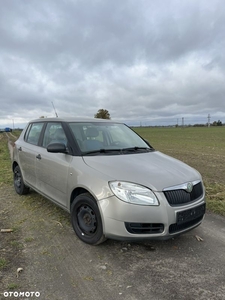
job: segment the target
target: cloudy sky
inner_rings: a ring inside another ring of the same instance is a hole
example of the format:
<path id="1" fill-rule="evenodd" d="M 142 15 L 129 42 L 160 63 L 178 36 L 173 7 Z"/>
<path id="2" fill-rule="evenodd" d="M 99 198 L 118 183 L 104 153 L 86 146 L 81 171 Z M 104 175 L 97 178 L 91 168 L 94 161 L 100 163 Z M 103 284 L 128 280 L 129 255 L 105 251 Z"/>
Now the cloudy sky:
<path id="1" fill-rule="evenodd" d="M 2 0 L 0 14 L 0 127 L 9 126 L 21 127 L 30 120 L 41 116 L 54 117 L 53 103 L 59 116 L 92 117 L 101 108 L 107 109 L 113 120 L 119 120 L 129 124 L 160 125 L 181 123 L 184 117 L 184 124 L 199 123 L 206 123 L 209 113 L 212 121 L 220 119 L 225 123 L 225 4 L 223 0 L 65 0 Z"/>

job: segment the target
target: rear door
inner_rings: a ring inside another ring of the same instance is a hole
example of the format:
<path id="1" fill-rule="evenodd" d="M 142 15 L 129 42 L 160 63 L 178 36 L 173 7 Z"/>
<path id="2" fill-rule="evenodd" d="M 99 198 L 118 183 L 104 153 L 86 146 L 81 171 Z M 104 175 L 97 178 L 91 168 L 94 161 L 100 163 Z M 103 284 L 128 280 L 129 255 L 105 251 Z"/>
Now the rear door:
<path id="1" fill-rule="evenodd" d="M 24 137 L 24 141 L 18 143 L 16 147 L 17 147 L 19 165 L 21 169 L 25 183 L 28 183 L 29 186 L 36 188 L 36 163 L 38 151 L 39 146 L 38 145 L 40 137 L 44 124 L 44 122 L 39 122 L 37 123 L 31 123 L 28 127 Z"/>

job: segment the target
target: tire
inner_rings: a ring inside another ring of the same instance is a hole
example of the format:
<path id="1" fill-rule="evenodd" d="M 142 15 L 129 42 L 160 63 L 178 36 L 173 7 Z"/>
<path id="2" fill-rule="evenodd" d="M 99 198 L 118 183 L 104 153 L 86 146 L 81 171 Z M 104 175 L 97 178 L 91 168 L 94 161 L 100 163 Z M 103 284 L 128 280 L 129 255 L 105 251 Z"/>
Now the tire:
<path id="1" fill-rule="evenodd" d="M 105 241 L 105 238 L 103 234 L 103 230 L 101 216 L 96 202 L 90 194 L 85 193 L 77 196 L 74 200 L 72 204 L 71 211 L 71 220 L 73 228 L 78 237 L 85 243 L 93 245 L 97 245 Z"/>
<path id="2" fill-rule="evenodd" d="M 25 186 L 22 175 L 21 171 L 18 165 L 14 168 L 14 187 L 16 191 L 19 195 L 24 195 L 28 193 L 29 191 L 29 187 Z"/>

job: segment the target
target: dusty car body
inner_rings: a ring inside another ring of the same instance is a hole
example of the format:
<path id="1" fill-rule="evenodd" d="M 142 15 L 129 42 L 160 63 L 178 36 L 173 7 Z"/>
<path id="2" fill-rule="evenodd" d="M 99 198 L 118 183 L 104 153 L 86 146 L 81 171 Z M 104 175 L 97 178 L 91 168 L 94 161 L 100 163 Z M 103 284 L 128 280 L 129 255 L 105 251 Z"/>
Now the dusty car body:
<path id="1" fill-rule="evenodd" d="M 157 151 L 148 143 L 127 126 L 121 123 L 97 119 L 71 119 L 47 118 L 30 121 L 15 144 L 13 159 L 14 186 L 18 194 L 27 194 L 30 187 L 72 214 L 71 219 L 73 228 L 80 239 L 87 243 L 96 245 L 108 238 L 125 240 L 168 239 L 192 229 L 201 224 L 205 213 L 205 191 L 201 176 L 197 171 L 184 163 Z"/>

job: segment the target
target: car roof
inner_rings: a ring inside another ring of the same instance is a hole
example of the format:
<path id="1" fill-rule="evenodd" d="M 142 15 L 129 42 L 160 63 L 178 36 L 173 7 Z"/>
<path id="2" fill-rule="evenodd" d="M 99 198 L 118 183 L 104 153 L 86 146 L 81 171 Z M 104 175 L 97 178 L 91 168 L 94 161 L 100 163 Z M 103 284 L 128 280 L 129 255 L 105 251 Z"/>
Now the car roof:
<path id="1" fill-rule="evenodd" d="M 88 122 L 97 123 L 101 122 L 116 123 L 121 123 L 119 122 L 106 119 L 92 118 L 61 118 L 55 117 L 53 118 L 41 118 L 32 120 L 28 123 L 39 122 Z"/>

